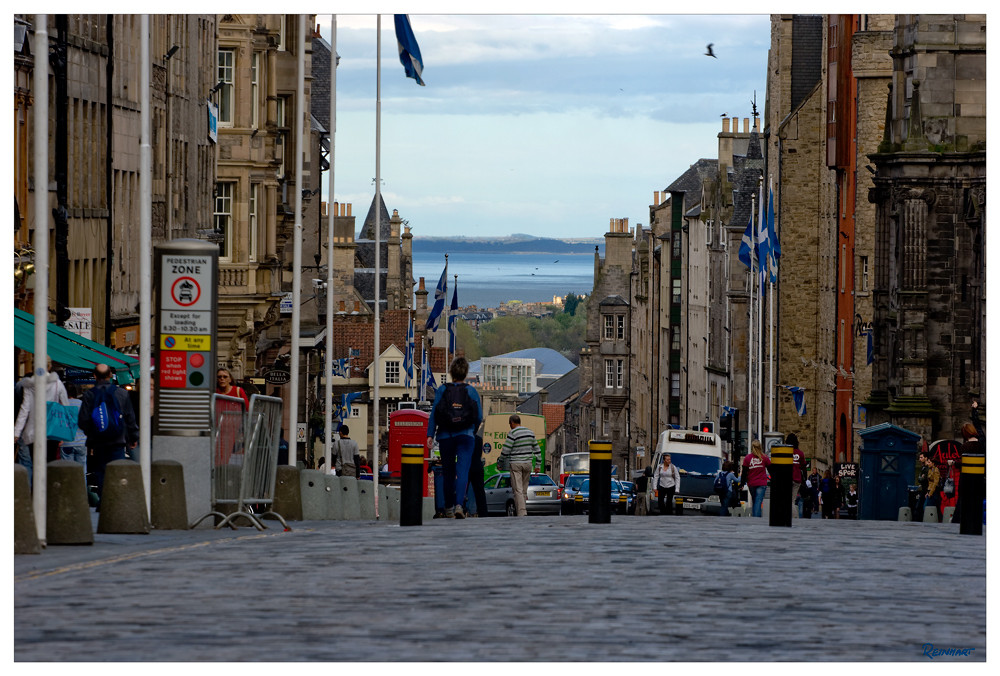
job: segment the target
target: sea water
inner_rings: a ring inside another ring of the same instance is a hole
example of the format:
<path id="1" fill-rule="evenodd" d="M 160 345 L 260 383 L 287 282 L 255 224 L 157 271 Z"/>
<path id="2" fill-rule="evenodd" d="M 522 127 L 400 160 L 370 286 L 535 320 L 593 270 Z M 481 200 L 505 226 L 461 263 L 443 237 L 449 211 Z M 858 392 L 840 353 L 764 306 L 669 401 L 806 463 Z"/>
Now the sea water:
<path id="1" fill-rule="evenodd" d="M 508 253 L 498 254 L 457 252 L 448 255 L 447 304 L 450 308 L 457 275 L 458 301 L 459 308 L 474 305 L 481 309 L 494 308 L 507 301 L 516 300 L 524 302 L 552 302 L 554 296 L 564 297 L 569 293 L 588 296 L 593 289 L 594 254 L 524 253 Z M 425 287 L 428 292 L 428 306 L 433 305 L 435 289 L 440 279 L 445 263 L 444 253 L 431 252 L 427 253 L 414 253 L 414 280 L 425 277 Z"/>

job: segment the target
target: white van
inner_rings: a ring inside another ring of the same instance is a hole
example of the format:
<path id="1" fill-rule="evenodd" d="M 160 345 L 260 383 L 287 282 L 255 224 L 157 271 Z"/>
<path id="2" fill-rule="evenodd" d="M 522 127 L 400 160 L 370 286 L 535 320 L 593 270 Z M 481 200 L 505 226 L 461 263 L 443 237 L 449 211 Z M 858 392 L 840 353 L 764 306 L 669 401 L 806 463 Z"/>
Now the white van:
<path id="1" fill-rule="evenodd" d="M 685 509 L 718 515 L 720 508 L 719 496 L 714 492 L 713 486 L 715 477 L 722 467 L 723 455 L 721 440 L 717 434 L 692 430 L 670 429 L 662 432 L 659 437 L 651 466 L 654 471 L 662 465 L 663 454 L 670 454 L 672 464 L 676 465 L 680 474 L 680 491 L 674 495 L 683 498 Z M 648 510 L 650 514 L 659 513 L 656 487 L 651 485 L 647 492 Z"/>

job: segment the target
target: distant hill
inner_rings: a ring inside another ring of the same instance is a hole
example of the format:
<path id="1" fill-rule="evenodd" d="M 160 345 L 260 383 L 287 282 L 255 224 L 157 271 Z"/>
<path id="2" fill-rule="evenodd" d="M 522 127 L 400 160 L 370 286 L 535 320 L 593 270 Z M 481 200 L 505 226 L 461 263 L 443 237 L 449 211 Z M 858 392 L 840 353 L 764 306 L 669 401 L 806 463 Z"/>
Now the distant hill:
<path id="1" fill-rule="evenodd" d="M 565 240 L 561 239 L 532 237 L 528 235 L 519 234 L 497 238 L 468 238 L 414 237 L 412 244 L 415 253 L 455 252 L 476 253 L 529 253 L 576 254 L 593 254 L 596 245 L 603 251 L 604 238 Z"/>

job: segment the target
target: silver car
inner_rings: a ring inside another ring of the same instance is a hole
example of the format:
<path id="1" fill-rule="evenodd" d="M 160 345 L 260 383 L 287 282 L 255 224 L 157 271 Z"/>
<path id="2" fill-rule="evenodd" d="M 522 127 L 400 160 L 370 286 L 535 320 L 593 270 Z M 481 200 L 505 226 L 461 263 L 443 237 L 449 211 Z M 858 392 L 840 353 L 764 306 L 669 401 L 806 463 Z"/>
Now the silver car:
<path id="1" fill-rule="evenodd" d="M 526 498 L 526 510 L 529 515 L 546 514 L 559 514 L 561 493 L 559 486 L 548 475 L 536 473 L 530 475 Z M 490 515 L 502 514 L 509 516 L 516 516 L 516 511 L 509 473 L 500 473 L 489 478 L 484 484 L 488 511 Z"/>

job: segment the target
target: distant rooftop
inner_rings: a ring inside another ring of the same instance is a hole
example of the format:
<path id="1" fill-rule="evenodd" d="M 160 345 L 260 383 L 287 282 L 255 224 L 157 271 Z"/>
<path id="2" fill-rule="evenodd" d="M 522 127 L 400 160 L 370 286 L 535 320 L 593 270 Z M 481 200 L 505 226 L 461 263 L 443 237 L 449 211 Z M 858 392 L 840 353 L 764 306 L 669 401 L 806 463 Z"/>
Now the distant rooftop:
<path id="1" fill-rule="evenodd" d="M 558 352 L 550 348 L 539 347 L 541 348 L 529 348 L 495 356 L 491 358 L 518 359 L 533 359 L 539 362 L 537 377 L 560 377 L 577 367 Z M 470 363 L 469 373 L 481 373 L 482 360 L 478 360 Z"/>

